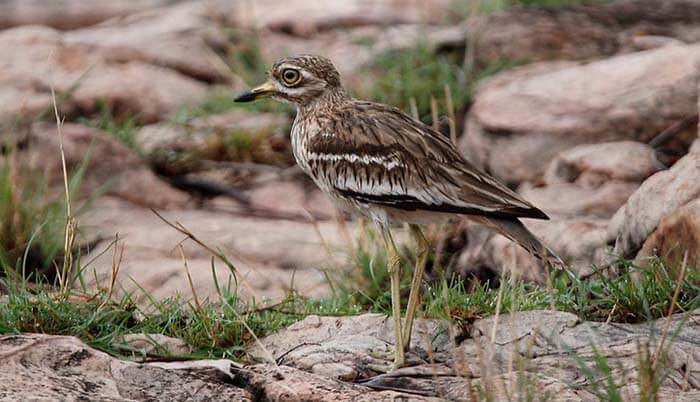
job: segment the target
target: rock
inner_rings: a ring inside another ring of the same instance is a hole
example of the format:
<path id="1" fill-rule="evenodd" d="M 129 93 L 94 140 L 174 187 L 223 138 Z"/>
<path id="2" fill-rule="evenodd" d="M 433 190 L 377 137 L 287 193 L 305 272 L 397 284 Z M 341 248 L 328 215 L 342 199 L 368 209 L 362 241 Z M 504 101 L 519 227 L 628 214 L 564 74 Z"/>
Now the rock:
<path id="1" fill-rule="evenodd" d="M 271 358 L 282 364 L 329 377 L 352 381 L 369 377 L 377 372 L 371 367 L 388 363 L 375 356 L 389 353 L 394 343 L 393 321 L 384 315 L 376 314 L 365 314 L 352 317 L 323 317 L 312 315 L 275 334 L 266 337 L 248 351 L 249 355 L 257 361 L 269 362 Z M 419 320 L 415 321 L 411 343 L 411 353 L 406 359 L 415 362 L 425 362 L 428 358 L 428 351 L 444 351 L 449 340 L 444 336 L 432 337 L 436 332 L 440 332 L 437 320 Z"/>
<path id="2" fill-rule="evenodd" d="M 473 400 L 469 388 L 478 386 L 480 391 L 471 391 L 482 398 L 489 394 L 493 400 L 507 400 L 521 395 L 547 395 L 557 401 L 583 401 L 596 400 L 590 383 L 598 379 L 584 373 L 588 370 L 597 370 L 596 356 L 603 356 L 617 385 L 622 387 L 631 400 L 636 400 L 639 368 L 638 355 L 647 351 L 654 353 L 652 329 L 651 324 L 631 324 L 613 325 L 594 322 L 582 322 L 569 313 L 534 311 L 502 316 L 496 325 L 496 338 L 491 337 L 495 319 L 491 317 L 475 322 L 472 336 L 460 344 L 445 363 L 445 368 L 432 370 L 434 379 L 426 385 L 416 374 L 419 368 L 409 368 L 374 378 L 366 384 L 380 388 L 393 385 L 391 389 L 407 391 L 443 390 L 442 395 L 451 400 L 463 401 Z M 674 400 L 691 401 L 700 394 L 694 378 L 682 383 L 681 379 L 689 366 L 688 359 L 697 360 L 693 356 L 700 344 L 693 337 L 698 335 L 697 325 L 691 324 L 683 329 L 681 339 L 668 345 L 669 357 L 666 362 L 669 375 L 660 387 L 659 398 L 674 396 Z M 673 317 L 673 329 L 682 324 L 682 314 Z M 665 319 L 655 324 L 659 329 Z M 431 372 L 431 367 L 425 367 L 426 374 Z M 503 394 L 504 390 L 510 390 L 508 395 Z"/>
<path id="3" fill-rule="evenodd" d="M 552 217 L 583 217 L 610 218 L 627 200 L 643 180 L 662 168 L 661 163 L 657 161 L 654 151 L 649 145 L 630 141 L 578 145 L 560 153 L 554 158 L 545 171 L 542 183 L 536 184 L 525 182 L 519 186 L 519 193 L 526 199 L 543 210 Z"/>
<path id="4" fill-rule="evenodd" d="M 687 267 L 700 267 L 700 199 L 694 199 L 683 205 L 660 220 L 658 226 L 644 242 L 636 258 L 637 263 L 642 263 L 645 257 L 658 256 L 665 262 L 664 266 L 674 270 L 679 270 L 686 252 L 688 253 Z"/>
<path id="5" fill-rule="evenodd" d="M 143 122 L 159 121 L 184 105 L 199 103 L 204 99 L 206 90 L 204 84 L 171 70 L 138 61 L 130 61 L 121 63 L 111 62 L 88 46 L 67 43 L 62 33 L 45 27 L 26 26 L 0 31 L 0 47 L 6 50 L 0 58 L 0 125 L 15 124 L 18 116 L 30 121 L 52 109 L 51 88 L 55 88 L 61 113 L 69 118 L 78 114 L 82 116 L 98 110 L 102 102 L 114 111 L 133 115 Z"/>
<path id="6" fill-rule="evenodd" d="M 607 235 L 607 220 L 601 219 L 577 217 L 579 218 L 558 219 L 547 221 L 524 220 L 526 225 L 545 245 L 567 262 L 568 268 L 580 276 L 588 276 L 593 270 L 593 266 L 598 265 L 608 260 L 608 248 L 611 240 Z M 509 274 L 526 281 L 545 283 L 547 271 L 541 262 L 515 243 L 503 236 L 490 233 L 482 234 L 488 229 L 467 227 L 467 235 L 469 239 L 481 239 L 474 242 L 469 242 L 467 248 L 462 251 L 456 263 L 458 273 L 462 273 L 485 268 L 502 276 Z"/>
<path id="7" fill-rule="evenodd" d="M 682 158 L 668 170 L 659 172 L 648 178 L 630 197 L 624 207 L 619 209 L 611 221 L 608 230 L 608 238 L 616 238 L 615 252 L 627 258 L 632 258 L 642 246 L 644 242 L 659 225 L 662 220 L 676 213 L 680 207 L 700 196 L 700 152 L 691 152 Z"/>
<path id="8" fill-rule="evenodd" d="M 162 5 L 168 2 L 167 0 L 118 0 L 107 3 L 93 2 L 86 2 L 78 0 L 60 0 L 49 3 L 39 0 L 8 0 L 0 3 L 0 30 L 21 25 L 43 25 L 59 29 L 73 29 L 95 24 L 108 18 L 125 15 Z"/>
<path id="9" fill-rule="evenodd" d="M 525 395 L 540 397 L 547 395 L 554 401 L 595 401 L 595 383 L 600 366 L 599 355 L 605 358 L 614 382 L 634 401 L 639 393 L 639 355 L 646 353 L 654 354 L 660 329 L 665 327 L 665 319 L 641 324 L 611 324 L 581 320 L 573 314 L 555 311 L 525 311 L 480 319 L 462 327 L 467 333 L 454 334 L 461 342 L 455 346 L 443 333 L 448 323 L 436 321 L 419 321 L 429 327 L 421 336 L 441 340 L 432 344 L 431 363 L 415 361 L 408 367 L 360 381 L 362 385 L 375 390 L 390 390 L 427 398 L 441 398 L 452 401 L 468 401 L 476 399 L 509 400 Z M 322 377 L 338 378 L 348 367 L 361 367 L 372 345 L 385 343 L 376 339 L 391 338 L 390 319 L 373 313 L 354 317 L 323 317 L 311 316 L 286 329 L 262 339 L 263 347 L 256 345 L 249 350 L 252 355 L 260 355 L 263 359 L 276 358 L 279 365 L 258 365 L 238 370 L 237 379 L 256 395 L 276 396 L 283 392 L 297 392 L 296 398 L 304 399 L 310 382 L 325 381 L 325 388 L 332 390 L 334 399 L 344 400 L 346 393 L 355 398 L 353 389 L 344 388 L 342 393 L 335 393 L 340 384 Z M 697 310 L 686 314 L 675 314 L 668 329 L 679 332 L 677 338 L 663 345 L 668 352 L 665 364 L 667 375 L 660 385 L 659 397 L 682 401 L 693 401 L 700 393 L 700 373 L 696 369 L 700 363 L 700 327 L 696 318 L 700 314 Z M 381 396 L 366 389 L 365 395 L 372 400 L 380 400 Z M 412 346 L 413 353 L 424 354 L 419 342 Z M 310 374 L 298 374 L 298 369 Z M 304 385 L 293 386 L 293 382 Z"/>
<path id="10" fill-rule="evenodd" d="M 667 0 L 661 3 L 657 0 L 618 0 L 607 2 L 578 4 L 566 7 L 548 8 L 526 7 L 512 7 L 505 10 L 471 18 L 467 26 L 467 36 L 472 36 L 475 43 L 474 54 L 477 62 L 483 65 L 510 60 L 533 62 L 551 60 L 588 60 L 604 58 L 617 54 L 650 49 L 673 44 L 692 43 L 700 41 L 700 32 L 696 28 L 700 18 L 700 5 L 694 1 L 680 0 Z M 457 49 L 464 46 L 464 39 L 462 44 L 456 44 Z"/>
<path id="11" fill-rule="evenodd" d="M 257 365 L 236 370 L 236 381 L 255 395 L 263 395 L 264 400 L 286 402 L 306 401 L 311 402 L 349 402 L 360 401 L 364 402 L 423 401 L 445 401 L 440 398 L 423 397 L 414 393 L 405 393 L 388 390 L 384 391 L 374 391 L 366 386 L 338 381 L 321 375 L 310 373 L 286 366 L 262 365 Z"/>
<path id="12" fill-rule="evenodd" d="M 549 10 L 533 8 L 515 8 L 472 19 L 469 25 L 468 35 L 474 35 L 475 47 L 474 54 L 478 61 L 485 65 L 506 60 L 512 60 L 532 62 L 557 59 L 572 60 L 590 59 L 612 55 L 618 51 L 620 47 L 614 30 L 607 24 L 585 13 L 575 9 Z"/>
<path id="13" fill-rule="evenodd" d="M 140 150 L 149 155 L 165 151 L 193 151 L 204 148 L 211 142 L 213 137 L 220 136 L 227 132 L 244 132 L 253 137 L 257 135 L 267 135 L 274 132 L 284 131 L 286 137 L 291 123 L 288 117 L 280 114 L 251 112 L 239 109 L 232 109 L 223 113 L 195 118 L 183 124 L 172 122 L 158 123 L 141 127 L 135 134 L 135 142 Z"/>
<path id="14" fill-rule="evenodd" d="M 119 0 L 106 2 L 86 2 L 78 0 L 58 0 L 50 3 L 40 0 L 6 0 L 0 3 L 0 29 L 23 25 L 43 25 L 59 29 L 73 29 L 94 24 L 112 17 L 125 15 L 166 4 L 169 0 Z"/>
<path id="15" fill-rule="evenodd" d="M 273 182 L 269 185 L 262 186 L 251 190 L 246 193 L 250 196 L 250 201 L 255 207 L 292 215 L 303 215 L 307 213 L 317 217 L 329 219 L 336 214 L 335 207 L 327 196 L 321 192 L 313 183 L 309 182 L 284 181 L 282 182 Z"/>
<path id="16" fill-rule="evenodd" d="M 615 180 L 603 183 L 595 188 L 586 188 L 574 183 L 558 183 L 537 187 L 527 182 L 519 187 L 518 192 L 527 200 L 532 203 L 552 217 L 561 217 L 570 218 L 581 217 L 610 218 L 626 202 L 628 198 L 637 188 L 639 184 Z"/>
<path id="17" fill-rule="evenodd" d="M 330 8 L 328 3 L 322 0 L 311 0 L 298 4 L 275 0 L 263 0 L 256 3 L 254 8 L 240 3 L 233 14 L 237 26 L 251 27 L 284 33 L 292 36 L 307 37 L 320 32 L 371 25 L 394 25 L 423 23 L 428 24 L 442 23 L 453 11 L 453 4 L 448 0 L 440 0 L 427 4 L 421 3 L 384 1 L 352 0 L 337 4 Z"/>
<path id="18" fill-rule="evenodd" d="M 225 264 L 216 260 L 216 276 L 220 287 L 237 286 L 237 290 L 243 299 L 261 302 L 268 300 L 278 301 L 293 291 L 302 295 L 320 297 L 328 291 L 324 271 L 330 267 L 345 266 L 346 262 L 343 251 L 348 247 L 335 221 L 319 221 L 312 223 L 304 215 L 270 211 L 252 213 L 231 201 L 215 200 L 213 207 L 206 209 L 173 209 L 162 213 L 170 222 L 179 222 L 213 250 L 221 250 L 231 261 L 236 271 L 237 285 Z M 182 243 L 197 294 L 200 299 L 218 300 L 211 264 L 211 253 L 192 242 L 183 242 L 185 236 L 161 221 L 152 211 L 109 197 L 104 197 L 80 220 L 87 234 L 105 239 L 82 258 L 86 261 L 96 258 L 89 268 L 97 279 L 89 284 L 94 287 L 105 288 L 112 271 L 113 248 L 103 253 L 118 232 L 124 250 L 119 276 L 124 291 L 134 292 L 139 299 L 143 289 L 156 299 L 180 296 L 190 298 L 192 294 L 178 245 Z M 140 286 L 124 279 L 129 276 L 134 279 Z M 286 199 L 282 189 L 278 199 Z"/>
<path id="19" fill-rule="evenodd" d="M 171 364 L 142 364 L 119 360 L 103 352 L 93 349 L 74 337 L 33 334 L 0 336 L 0 394 L 6 400 L 81 400 L 126 401 L 160 400 L 183 401 L 253 401 L 254 397 L 250 392 L 232 384 L 231 366 L 235 363 L 226 360 L 207 362 L 202 361 Z"/>
<path id="20" fill-rule="evenodd" d="M 594 188 L 606 181 L 616 180 L 641 183 L 646 178 L 663 168 L 655 158 L 653 148 L 646 144 L 630 141 L 621 141 L 592 144 L 587 144 L 578 146 L 557 155 L 547 168 L 544 177 L 545 183 L 571 183 L 575 182 L 587 188 Z"/>
<path id="21" fill-rule="evenodd" d="M 227 40 L 223 33 L 227 26 L 225 16 L 230 15 L 231 6 L 225 6 L 226 2 L 190 1 L 151 9 L 143 8 L 138 12 L 124 17 L 111 19 L 98 25 L 67 32 L 64 36 L 65 43 L 69 45 L 78 45 L 88 47 L 107 61 L 119 63 L 137 61 L 175 70 L 185 75 L 204 81 L 227 81 L 231 73 L 223 62 L 219 59 L 214 50 Z"/>
<path id="22" fill-rule="evenodd" d="M 556 155 L 579 144 L 619 140 L 648 141 L 662 130 L 697 113 L 697 84 L 700 73 L 698 62 L 700 55 L 700 45 L 690 46 L 672 46 L 624 55 L 582 65 L 548 65 L 539 69 L 532 67 L 514 71 L 493 79 L 480 87 L 466 121 L 466 131 L 460 142 L 460 147 L 467 157 L 510 184 L 537 179 Z M 694 131 L 685 130 L 679 137 L 688 139 L 686 146 L 690 144 L 690 135 L 695 136 Z"/>
<path id="23" fill-rule="evenodd" d="M 156 176 L 135 152 L 106 132 L 77 124 L 68 123 L 63 125 L 64 149 L 68 170 L 72 174 L 78 171 L 83 163 L 88 163 L 80 188 L 82 196 L 87 197 L 103 192 L 145 207 L 164 208 L 183 207 L 190 199 L 189 195 L 173 188 Z M 39 122 L 32 125 L 30 131 L 28 155 L 31 164 L 38 166 L 47 173 L 49 182 L 56 187 L 62 188 L 63 181 L 58 132 L 55 124 Z"/>
<path id="24" fill-rule="evenodd" d="M 137 357 L 165 356 L 190 355 L 193 351 L 183 340 L 166 336 L 162 334 L 150 334 L 142 333 L 140 334 L 127 334 L 122 337 L 112 346 L 122 349 L 124 353 L 132 353 Z"/>

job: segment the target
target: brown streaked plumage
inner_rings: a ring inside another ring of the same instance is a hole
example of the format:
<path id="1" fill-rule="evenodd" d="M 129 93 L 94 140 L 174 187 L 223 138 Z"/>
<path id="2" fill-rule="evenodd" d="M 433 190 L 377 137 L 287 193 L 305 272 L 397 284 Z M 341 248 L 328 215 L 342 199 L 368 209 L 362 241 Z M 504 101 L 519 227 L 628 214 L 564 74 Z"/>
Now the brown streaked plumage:
<path id="1" fill-rule="evenodd" d="M 272 65 L 268 82 L 238 97 L 236 101 L 249 101 L 264 96 L 294 104 L 298 109 L 291 133 L 294 155 L 299 165 L 341 208 L 370 218 L 379 225 L 385 237 L 391 261 L 388 268 L 392 275 L 392 297 L 396 327 L 401 327 L 398 294 L 398 261 L 389 229 L 390 222 L 408 222 L 421 248 L 411 291 L 406 322 L 406 334 L 397 329 L 397 345 L 407 346 L 417 302 L 427 244 L 417 224 L 434 223 L 458 214 L 490 227 L 513 240 L 538 257 L 546 259 L 555 255 L 522 225 L 518 218 L 549 219 L 544 213 L 523 199 L 516 193 L 465 159 L 445 136 L 396 108 L 382 104 L 352 99 L 341 85 L 339 74 L 329 60 L 320 56 L 302 55 L 283 59 Z M 403 348 L 397 347 L 396 366 L 403 364 Z"/>

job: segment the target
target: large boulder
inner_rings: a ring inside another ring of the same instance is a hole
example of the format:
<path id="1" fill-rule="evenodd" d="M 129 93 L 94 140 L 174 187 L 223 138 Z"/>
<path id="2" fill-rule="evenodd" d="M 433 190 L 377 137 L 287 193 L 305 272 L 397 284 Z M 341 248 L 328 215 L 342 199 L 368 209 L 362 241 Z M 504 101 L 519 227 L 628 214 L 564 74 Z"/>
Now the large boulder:
<path id="1" fill-rule="evenodd" d="M 232 7 L 225 2 L 188 1 L 151 9 L 145 7 L 130 15 L 118 18 L 113 18 L 97 25 L 67 32 L 64 37 L 65 44 L 87 46 L 107 61 L 118 62 L 139 61 L 174 70 L 191 77 L 207 81 L 226 81 L 231 77 L 231 73 L 214 51 L 223 45 L 227 39 L 223 32 L 228 27 L 227 18 Z"/>
<path id="2" fill-rule="evenodd" d="M 355 378 L 353 382 L 339 381 L 335 368 L 356 361 L 359 367 L 373 344 L 379 353 L 389 351 L 392 340 L 388 318 L 373 314 L 350 317 L 308 317 L 294 326 L 262 339 L 254 348 L 264 355 L 265 364 L 242 366 L 229 360 L 139 363 L 120 360 L 92 348 L 74 337 L 33 334 L 6 335 L 0 338 L 0 394 L 11 400 L 40 399 L 52 400 L 59 399 L 120 401 L 145 400 L 245 401 L 250 400 L 303 401 L 472 401 L 475 395 L 488 396 L 494 400 L 543 397 L 556 401 L 592 401 L 599 395 L 598 373 L 603 358 L 607 366 L 606 373 L 620 390 L 632 400 L 640 398 L 639 380 L 646 366 L 640 366 L 640 356 L 654 356 L 659 345 L 659 329 L 667 327 L 667 319 L 638 324 L 617 324 L 583 321 L 573 314 L 555 311 L 527 311 L 477 319 L 469 325 L 452 325 L 445 321 L 417 321 L 416 326 L 423 329 L 416 341 L 429 351 L 429 362 L 413 361 L 411 366 L 368 379 Z M 666 339 L 660 361 L 664 369 L 657 395 L 660 401 L 696 402 L 700 394 L 698 367 L 700 352 L 698 310 L 672 316 L 668 325 L 674 336 Z M 324 371 L 302 365 L 305 360 L 327 361 Z M 298 349 L 307 349 L 308 354 L 294 353 Z"/>
<path id="3" fill-rule="evenodd" d="M 543 210 L 552 217 L 577 217 L 584 216 L 600 218 L 610 218 L 626 202 L 628 198 L 637 188 L 642 181 L 663 167 L 656 157 L 655 152 L 649 145 L 630 141 L 622 141 L 580 145 L 562 152 L 555 157 L 547 168 L 541 183 L 523 183 L 519 188 L 519 193 L 526 199 Z"/>
<path id="4" fill-rule="evenodd" d="M 626 204 L 613 217 L 608 228 L 608 237 L 616 238 L 615 251 L 626 258 L 634 257 L 646 240 L 665 218 L 671 219 L 667 224 L 674 228 L 678 222 L 672 224 L 672 216 L 679 213 L 679 208 L 700 197 L 700 140 L 698 140 L 689 153 L 681 159 L 669 169 L 655 174 L 645 181 L 630 197 Z M 681 245 L 688 245 L 688 241 L 680 241 Z M 692 218 L 693 214 L 683 216 L 687 218 Z M 698 249 L 696 244 L 692 249 Z"/>
<path id="5" fill-rule="evenodd" d="M 619 140 L 649 141 L 660 132 L 672 125 L 697 115 L 697 85 L 699 75 L 700 45 L 687 46 L 671 46 L 619 56 L 604 60 L 578 65 L 567 63 L 528 66 L 498 75 L 480 87 L 467 117 L 465 134 L 460 141 L 461 148 L 467 157 L 506 182 L 514 184 L 539 178 L 557 154 L 580 144 Z M 683 147 L 689 145 L 695 135 L 694 129 L 689 128 L 676 136 L 685 139 Z"/>
<path id="6" fill-rule="evenodd" d="M 309 372 L 308 379 L 299 378 L 300 384 L 322 376 L 351 379 L 376 390 L 391 390 L 453 401 L 471 401 L 475 395 L 489 396 L 495 400 L 518 399 L 516 395 L 543 396 L 548 395 L 556 401 L 595 401 L 596 377 L 589 374 L 591 370 L 600 369 L 600 355 L 608 362 L 613 381 L 633 400 L 639 393 L 640 353 L 654 353 L 656 346 L 653 340 L 659 338 L 658 328 L 663 328 L 666 320 L 662 319 L 652 323 L 611 325 L 607 323 L 583 321 L 573 314 L 555 311 L 526 311 L 475 320 L 468 325 L 451 325 L 447 322 L 418 320 L 411 354 L 423 355 L 430 350 L 428 362 L 412 360 L 410 366 L 389 373 L 361 380 L 373 371 L 367 369 L 369 360 L 374 362 L 390 348 L 393 341 L 390 318 L 372 314 L 350 317 L 323 317 L 311 316 L 288 328 L 264 338 L 250 349 L 250 353 L 269 363 L 242 369 L 238 371 L 245 383 L 253 385 L 255 389 L 277 389 L 282 382 L 290 386 L 290 391 L 296 389 L 288 382 L 275 378 L 275 366 L 268 361 L 275 358 L 285 378 L 290 366 Z M 659 400 L 692 401 L 700 395 L 698 372 L 689 368 L 698 365 L 700 330 L 695 319 L 700 314 L 696 311 L 672 316 L 670 329 L 679 331 L 674 341 L 667 344 L 664 365 L 667 375 L 660 386 Z M 368 398 L 380 396 L 368 391 Z M 503 390 L 511 390 L 511 394 L 505 395 Z"/>
<path id="7" fill-rule="evenodd" d="M 700 20 L 700 4 L 691 0 L 618 0 L 607 2 L 592 2 L 557 8 L 535 7 L 514 7 L 474 18 L 468 23 L 467 35 L 472 36 L 475 47 L 474 54 L 477 61 L 485 65 L 508 60 L 531 62 L 551 60 L 588 60 L 609 57 L 616 54 L 642 50 L 674 44 L 693 43 L 700 40 L 700 32 L 695 28 Z"/>
<path id="8" fill-rule="evenodd" d="M 695 199 L 685 204 L 661 219 L 658 226 L 644 242 L 636 258 L 639 263 L 643 263 L 643 258 L 657 256 L 665 262 L 665 266 L 675 270 L 680 267 L 687 252 L 687 266 L 691 269 L 696 269 L 700 267 L 700 199 Z"/>
<path id="9" fill-rule="evenodd" d="M 7 400 L 80 400 L 125 401 L 161 400 L 180 401 L 252 401 L 256 398 L 246 389 L 232 385 L 233 374 L 230 369 L 235 363 L 227 360 L 211 361 L 196 361 L 181 363 L 138 363 L 120 360 L 108 354 L 90 347 L 75 337 L 37 334 L 21 334 L 0 336 L 0 396 Z"/>
<path id="10" fill-rule="evenodd" d="M 589 275 L 595 266 L 608 260 L 608 250 L 610 242 L 607 232 L 607 220 L 593 217 L 572 217 L 546 221 L 524 220 L 525 224 L 542 242 L 567 263 L 567 267 L 581 277 Z M 485 269 L 501 276 L 512 276 L 523 280 L 546 283 L 548 269 L 543 263 L 517 244 L 503 236 L 480 227 L 467 226 L 467 246 L 461 252 L 455 264 L 455 272 L 462 276 L 474 275 Z"/>
<path id="11" fill-rule="evenodd" d="M 183 242 L 185 235 L 164 223 L 152 211 L 113 197 L 102 197 L 81 219 L 81 226 L 88 237 L 106 239 L 96 245 L 83 257 L 86 261 L 94 259 L 90 266 L 90 287 L 104 287 L 111 279 L 114 254 L 119 257 L 122 246 L 124 251 L 120 261 L 119 276 L 123 290 L 140 296 L 143 289 L 156 299 L 180 296 L 191 298 L 190 281 L 178 246 L 182 244 L 184 254 L 195 291 L 200 298 L 218 299 L 216 281 L 223 287 L 237 285 L 236 291 L 244 300 L 281 300 L 291 292 L 318 297 L 327 294 L 328 288 L 325 272 L 330 267 L 347 265 L 344 253 L 347 245 L 335 221 L 313 221 L 313 216 L 321 205 L 328 205 L 324 198 L 306 195 L 303 187 L 281 186 L 273 182 L 263 195 L 262 188 L 252 194 L 253 204 L 248 208 L 227 199 L 213 199 L 206 209 L 175 209 L 159 212 L 171 222 L 181 224 L 202 242 L 214 250 L 219 250 L 229 258 L 235 270 L 235 279 L 227 266 L 219 260 L 215 260 L 216 271 L 212 270 L 212 253 L 191 241 Z M 118 233 L 120 241 L 116 248 L 111 244 Z M 264 204 L 265 198 L 276 201 Z M 122 279 L 131 277 L 135 282 Z"/>
<path id="12" fill-rule="evenodd" d="M 52 105 L 51 88 L 55 90 L 61 114 L 71 118 L 78 114 L 83 115 L 98 111 L 101 105 L 105 104 L 116 112 L 134 115 L 144 122 L 157 121 L 176 111 L 184 105 L 201 103 L 207 91 L 204 84 L 175 71 L 136 60 L 124 62 L 107 61 L 104 56 L 87 45 L 67 43 L 63 33 L 50 28 L 34 26 L 24 26 L 0 32 L 0 48 L 5 50 L 0 57 L 0 125 L 11 125 L 21 118 L 31 121 L 46 116 L 51 110 Z"/>
<path id="13" fill-rule="evenodd" d="M 184 207 L 190 199 L 189 195 L 174 188 L 153 173 L 143 160 L 131 149 L 108 133 L 100 130 L 77 124 L 69 123 L 62 125 L 63 145 L 68 171 L 71 176 L 83 168 L 84 172 L 80 184 L 81 196 L 85 198 L 102 193 L 109 194 L 143 207 L 164 208 Z M 26 150 L 20 152 L 19 158 L 26 159 L 29 164 L 46 172 L 49 184 L 55 188 L 63 188 L 63 178 L 59 134 L 55 123 L 37 122 L 30 127 Z"/>
<path id="14" fill-rule="evenodd" d="M 312 315 L 280 332 L 266 337 L 248 350 L 249 355 L 257 361 L 268 362 L 271 358 L 282 364 L 330 377 L 351 381 L 370 377 L 377 374 L 375 367 L 387 363 L 380 358 L 391 351 L 390 346 L 394 339 L 393 321 L 382 314 L 365 314 L 360 316 L 350 317 L 323 317 Z M 413 327 L 412 345 L 408 360 L 414 363 L 425 363 L 428 359 L 428 354 L 440 351 L 445 352 L 449 340 L 444 336 L 432 336 L 441 332 L 440 323 L 435 320 L 418 320 Z"/>
<path id="15" fill-rule="evenodd" d="M 574 182 L 590 188 L 607 181 L 616 180 L 640 183 L 648 177 L 662 168 L 655 156 L 654 149 L 646 144 L 630 141 L 620 141 L 581 145 L 558 154 L 546 170 L 544 179 L 546 183 Z"/>
<path id="16" fill-rule="evenodd" d="M 74 29 L 80 27 L 89 26 L 112 17 L 125 15 L 166 4 L 173 0 L 116 0 L 108 2 L 96 2 L 76 0 L 59 0 L 48 2 L 41 0 L 5 0 L 0 3 L 0 29 L 23 25 L 44 25 L 59 29 Z"/>

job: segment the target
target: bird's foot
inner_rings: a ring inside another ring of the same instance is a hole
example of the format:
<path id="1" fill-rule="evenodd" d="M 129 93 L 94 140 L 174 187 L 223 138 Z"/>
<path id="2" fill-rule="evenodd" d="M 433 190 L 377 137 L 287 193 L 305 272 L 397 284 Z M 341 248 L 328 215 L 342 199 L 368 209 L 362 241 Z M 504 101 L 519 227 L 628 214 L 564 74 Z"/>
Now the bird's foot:
<path id="1" fill-rule="evenodd" d="M 404 367 L 423 363 L 419 357 L 410 353 L 406 353 L 398 359 L 396 352 L 393 346 L 389 346 L 384 350 L 374 350 L 369 352 L 369 356 L 373 359 L 368 365 L 367 363 L 367 368 L 378 373 L 388 373 Z"/>
<path id="2" fill-rule="evenodd" d="M 392 346 L 388 345 L 386 349 L 382 350 L 373 350 L 368 353 L 374 361 L 367 365 L 369 369 L 378 373 L 388 373 L 404 366 L 405 366 L 405 358 L 404 353 L 397 357 L 396 349 Z"/>

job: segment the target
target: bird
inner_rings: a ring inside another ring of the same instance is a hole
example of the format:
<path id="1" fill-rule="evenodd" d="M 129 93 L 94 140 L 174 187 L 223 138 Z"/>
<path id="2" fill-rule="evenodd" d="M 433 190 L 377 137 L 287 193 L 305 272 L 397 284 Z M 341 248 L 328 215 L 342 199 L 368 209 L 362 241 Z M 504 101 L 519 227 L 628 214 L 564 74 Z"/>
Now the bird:
<path id="1" fill-rule="evenodd" d="M 562 261 L 521 223 L 520 218 L 549 219 L 547 215 L 502 183 L 466 159 L 446 136 L 396 107 L 353 98 L 341 83 L 341 77 L 331 60 L 321 56 L 305 54 L 286 57 L 275 62 L 267 73 L 268 81 L 234 98 L 234 102 L 250 102 L 264 97 L 296 106 L 296 115 L 290 134 L 293 152 L 296 162 L 321 190 L 341 209 L 373 221 L 382 235 L 387 254 L 387 270 L 390 278 L 393 328 L 395 336 L 393 370 L 405 366 L 405 353 L 409 348 L 414 317 L 420 301 L 421 283 L 429 251 L 429 244 L 421 229 L 422 225 L 443 222 L 457 215 L 488 227 L 514 241 L 535 256 L 549 262 Z M 402 321 L 400 291 L 400 258 L 391 231 L 392 224 L 407 224 L 417 245 L 416 260 L 406 312 L 406 319 Z"/>

